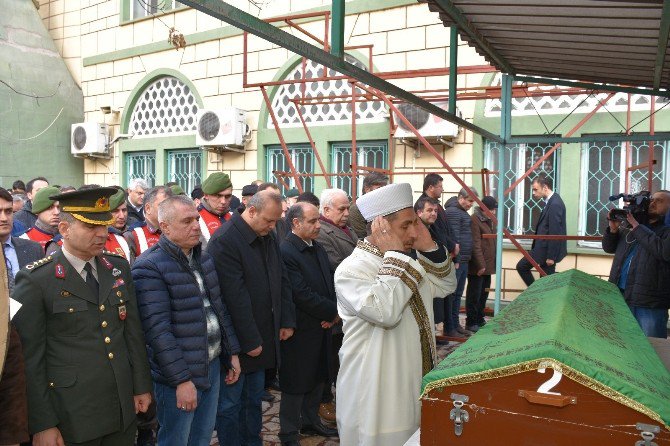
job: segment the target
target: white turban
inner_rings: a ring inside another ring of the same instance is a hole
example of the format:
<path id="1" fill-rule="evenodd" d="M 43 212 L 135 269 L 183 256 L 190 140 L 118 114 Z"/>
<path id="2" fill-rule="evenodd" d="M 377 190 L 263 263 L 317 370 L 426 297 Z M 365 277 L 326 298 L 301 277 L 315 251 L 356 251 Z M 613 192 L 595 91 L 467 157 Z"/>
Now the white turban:
<path id="1" fill-rule="evenodd" d="M 367 222 L 374 220 L 378 216 L 386 216 L 406 208 L 413 207 L 413 197 L 412 188 L 409 183 L 396 183 L 387 185 L 369 192 L 357 199 L 356 204 L 360 212 Z"/>

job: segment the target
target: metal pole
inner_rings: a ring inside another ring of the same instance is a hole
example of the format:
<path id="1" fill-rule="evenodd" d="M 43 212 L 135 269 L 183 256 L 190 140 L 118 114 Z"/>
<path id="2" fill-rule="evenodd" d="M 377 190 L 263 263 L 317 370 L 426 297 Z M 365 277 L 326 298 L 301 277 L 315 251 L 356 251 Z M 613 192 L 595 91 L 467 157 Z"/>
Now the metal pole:
<path id="1" fill-rule="evenodd" d="M 261 91 L 276 132 L 286 160 L 295 182 L 299 193 L 303 193 L 304 191 L 297 171 L 293 163 L 285 141 L 275 114 L 272 107 L 272 104 L 264 87 L 261 87 Z"/>
<path id="2" fill-rule="evenodd" d="M 344 58 L 344 42 L 345 8 L 345 0 L 332 0 L 332 17 L 331 40 L 330 54 L 339 58 Z"/>
<path id="3" fill-rule="evenodd" d="M 301 111 L 301 107 L 294 101 L 294 106 L 295 106 L 309 142 L 313 152 L 321 169 L 322 173 L 326 173 L 325 167 L 319 153 L 317 149 L 306 122 Z M 332 188 L 331 183 L 329 176 L 325 176 L 326 183 L 328 188 Z"/>
<path id="4" fill-rule="evenodd" d="M 448 112 L 454 114 L 456 113 L 457 85 L 458 52 L 458 28 L 455 24 L 450 27 L 450 51 L 449 74 L 449 91 Z"/>
<path id="5" fill-rule="evenodd" d="M 356 82 L 352 82 L 350 83 L 352 90 L 351 98 L 352 128 L 352 141 L 351 152 L 352 156 L 351 163 L 352 174 L 351 179 L 351 195 L 354 202 L 357 198 L 357 185 L 358 165 L 357 154 L 356 127 Z"/>
<path id="6" fill-rule="evenodd" d="M 499 313 L 502 290 L 502 270 L 504 215 L 504 164 L 507 141 L 511 136 L 511 115 L 512 107 L 511 103 L 512 83 L 512 77 L 507 74 L 503 74 L 502 79 L 501 110 L 501 135 L 503 142 L 500 146 L 498 156 L 498 175 L 497 196 L 498 206 L 496 234 L 496 279 L 494 309 L 494 316 Z"/>

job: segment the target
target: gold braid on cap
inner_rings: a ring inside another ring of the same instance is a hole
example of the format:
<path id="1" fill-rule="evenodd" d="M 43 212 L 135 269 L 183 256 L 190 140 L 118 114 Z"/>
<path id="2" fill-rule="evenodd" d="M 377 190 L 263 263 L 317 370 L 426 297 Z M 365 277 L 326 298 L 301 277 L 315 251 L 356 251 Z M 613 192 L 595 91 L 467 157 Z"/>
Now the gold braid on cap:
<path id="1" fill-rule="evenodd" d="M 96 225 L 102 225 L 106 226 L 112 224 L 115 220 L 114 218 L 107 220 L 102 221 L 100 220 L 95 220 L 89 219 L 81 215 L 70 212 L 71 215 L 78 220 L 83 222 L 86 223 Z"/>

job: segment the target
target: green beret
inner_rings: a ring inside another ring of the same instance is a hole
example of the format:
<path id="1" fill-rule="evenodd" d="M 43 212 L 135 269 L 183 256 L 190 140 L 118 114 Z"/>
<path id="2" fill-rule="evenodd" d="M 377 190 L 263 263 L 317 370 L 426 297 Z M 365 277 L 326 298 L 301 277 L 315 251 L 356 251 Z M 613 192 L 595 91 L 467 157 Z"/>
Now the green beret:
<path id="1" fill-rule="evenodd" d="M 172 192 L 173 195 L 186 195 L 183 189 L 180 185 L 171 185 L 170 188 Z"/>
<path id="2" fill-rule="evenodd" d="M 50 196 L 60 194 L 59 188 L 54 186 L 50 186 L 39 190 L 33 197 L 32 202 L 32 211 L 34 214 L 38 214 L 46 210 L 52 206 L 55 200 L 50 199 Z"/>
<path id="3" fill-rule="evenodd" d="M 118 192 L 111 196 L 110 199 L 110 211 L 114 211 L 115 210 L 126 201 L 126 196 L 125 191 L 121 190 L 118 190 Z"/>
<path id="4" fill-rule="evenodd" d="M 297 188 L 292 188 L 287 191 L 286 190 L 285 197 L 288 198 L 294 198 L 299 196 L 299 192 Z"/>
<path id="5" fill-rule="evenodd" d="M 225 189 L 232 188 L 232 183 L 230 179 L 229 175 L 222 172 L 215 172 L 208 176 L 202 184 L 201 188 L 204 194 L 208 194 L 209 195 L 218 193 Z"/>

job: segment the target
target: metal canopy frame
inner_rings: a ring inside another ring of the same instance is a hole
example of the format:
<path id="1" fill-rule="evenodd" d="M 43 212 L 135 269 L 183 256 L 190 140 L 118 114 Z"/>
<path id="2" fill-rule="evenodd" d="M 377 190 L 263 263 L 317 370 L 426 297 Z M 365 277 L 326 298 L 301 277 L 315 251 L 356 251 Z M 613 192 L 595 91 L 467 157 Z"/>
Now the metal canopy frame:
<path id="1" fill-rule="evenodd" d="M 399 102 L 409 102 L 433 114 L 500 144 L 497 196 L 498 203 L 535 170 L 550 153 L 538 161 L 505 191 L 503 173 L 505 148 L 509 145 L 524 143 L 553 143 L 552 153 L 563 143 L 606 141 L 626 142 L 628 154 L 631 141 L 670 140 L 670 132 L 654 133 L 654 96 L 670 97 L 670 91 L 631 86 L 581 82 L 533 76 L 515 76 L 510 65 L 477 33 L 468 20 L 450 0 L 432 0 L 448 12 L 457 24 L 451 27 L 452 43 L 461 32 L 471 41 L 475 41 L 497 65 L 509 68 L 503 75 L 501 87 L 457 88 L 456 74 L 496 71 L 489 66 L 457 67 L 457 45 L 450 45 L 450 66 L 446 69 L 413 70 L 398 72 L 372 73 L 372 60 L 368 72 L 345 61 L 343 57 L 346 48 L 343 43 L 344 0 L 333 0 L 333 11 L 310 14 L 324 16 L 325 34 L 323 40 L 308 32 L 297 23 L 307 15 L 290 16 L 261 20 L 220 0 L 179 0 L 184 4 L 245 31 L 244 40 L 244 87 L 258 87 L 261 91 L 282 148 L 290 172 L 273 172 L 278 180 L 288 188 L 285 178 L 293 177 L 300 192 L 303 188 L 298 179 L 305 176 L 324 177 L 330 188 L 330 176 L 352 175 L 352 193 L 355 201 L 356 181 L 359 171 L 383 171 L 393 176 L 392 168 L 388 171 L 357 165 L 355 103 L 376 99 L 384 102 L 392 112 L 390 119 L 390 134 L 395 133 L 394 115 L 404 123 L 464 189 L 471 190 L 440 154 L 411 124 L 395 105 Z M 621 92 L 629 93 L 628 112 L 630 117 L 630 93 L 651 95 L 650 132 L 631 133 L 629 120 L 626 133 L 573 136 L 581 126 L 593 116 L 602 102 L 564 136 L 525 137 L 512 135 L 512 97 L 531 96 L 551 96 L 559 94 L 596 94 L 601 92 Z M 326 172 L 298 104 L 340 102 L 352 104 L 352 172 L 348 174 Z M 303 57 L 303 72 L 307 58 L 342 74 L 338 76 L 252 83 L 247 82 L 247 32 L 287 49 Z M 292 99 L 313 151 L 323 173 L 298 174 L 293 164 L 266 90 L 268 86 L 284 85 L 291 83 L 302 84 L 300 97 Z M 494 312 L 499 312 L 502 289 L 502 263 L 503 239 L 507 238 L 525 256 L 541 275 L 546 274 L 517 240 L 540 238 L 570 240 L 599 240 L 599 237 L 575 236 L 535 236 L 511 234 L 503 225 L 503 218 L 496 218 L 476 196 L 475 201 L 496 224 L 497 256 Z M 456 100 L 473 100 L 501 98 L 501 135 L 494 134 L 455 115 Z M 304 85 L 309 81 L 345 79 L 351 84 L 351 95 L 310 97 L 304 96 Z M 409 92 L 390 83 L 387 79 L 438 76 L 449 75 L 449 88 Z M 661 41 L 670 34 L 670 2 L 666 0 L 660 33 L 657 66 L 663 66 L 665 52 L 661 50 Z M 649 159 L 644 163 L 631 167 L 629 155 L 626 164 L 626 186 L 631 171 L 647 168 L 650 186 L 653 175 L 653 144 L 650 144 Z M 270 24 L 279 21 L 293 27 L 324 47 L 319 48 Z M 528 86 L 513 86 L 514 80 L 530 84 L 564 86 L 562 89 L 528 91 Z M 448 112 L 429 101 L 449 99 Z M 328 41 L 328 18 L 333 20 L 331 47 Z M 487 175 L 493 173 L 483 169 L 467 173 Z M 371 60 L 372 52 L 370 44 L 355 48 L 368 48 Z"/>

